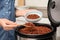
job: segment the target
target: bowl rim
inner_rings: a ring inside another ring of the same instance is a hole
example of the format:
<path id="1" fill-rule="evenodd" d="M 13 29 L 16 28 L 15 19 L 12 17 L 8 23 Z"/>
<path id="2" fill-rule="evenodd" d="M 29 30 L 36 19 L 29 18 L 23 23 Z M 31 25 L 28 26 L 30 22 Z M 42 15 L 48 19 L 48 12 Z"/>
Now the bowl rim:
<path id="1" fill-rule="evenodd" d="M 31 22 L 34 21 L 42 19 L 43 15 L 43 13 L 41 11 L 37 10 L 33 10 L 28 12 L 24 15 L 24 17 L 25 19 L 30 21 L 31 20 Z M 36 14 L 40 17 L 36 19 L 29 19 L 26 17 L 31 14 Z M 40 14 L 40 15 L 39 16 L 39 14 Z"/>

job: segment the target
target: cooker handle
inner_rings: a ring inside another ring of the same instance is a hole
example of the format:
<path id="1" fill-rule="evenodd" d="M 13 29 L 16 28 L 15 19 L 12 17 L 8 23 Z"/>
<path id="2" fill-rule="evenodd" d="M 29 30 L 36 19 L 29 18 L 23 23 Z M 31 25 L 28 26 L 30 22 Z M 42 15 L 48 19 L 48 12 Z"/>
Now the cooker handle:
<path id="1" fill-rule="evenodd" d="M 54 1 L 52 2 L 51 3 L 51 8 L 54 9 L 56 5 L 55 6 L 56 2 Z M 54 23 L 51 23 L 52 25 L 56 27 L 60 25 L 60 23 L 58 22 Z"/>
<path id="2" fill-rule="evenodd" d="M 51 8 L 54 9 L 56 5 L 55 6 L 55 1 L 54 1 L 52 2 L 51 3 Z"/>
<path id="3" fill-rule="evenodd" d="M 58 27 L 60 24 L 60 22 L 57 22 L 52 18 L 50 10 L 52 10 L 50 8 L 54 9 L 56 5 L 55 6 L 55 1 L 49 0 L 48 3 L 47 11 L 48 13 L 48 17 L 50 21 L 52 26 L 54 27 Z"/>

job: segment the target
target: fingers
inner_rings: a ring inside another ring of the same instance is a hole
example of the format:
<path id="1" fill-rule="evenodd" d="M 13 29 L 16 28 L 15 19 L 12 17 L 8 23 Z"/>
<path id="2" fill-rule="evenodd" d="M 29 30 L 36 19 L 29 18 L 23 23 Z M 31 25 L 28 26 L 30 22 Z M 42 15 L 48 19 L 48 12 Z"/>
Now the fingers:
<path id="1" fill-rule="evenodd" d="M 12 30 L 18 26 L 19 25 L 4 25 L 3 28 L 4 30 L 9 31 L 7 30 Z"/>
<path id="2" fill-rule="evenodd" d="M 5 22 L 0 19 L 0 26 L 4 27 L 6 25 Z"/>
<path id="3" fill-rule="evenodd" d="M 14 22 L 7 19 L 0 19 L 0 20 L 9 25 L 12 24 L 17 24 L 15 23 Z"/>
<path id="4" fill-rule="evenodd" d="M 9 30 L 13 30 L 13 28 L 10 28 L 7 27 L 3 28 L 4 30 L 9 31 Z"/>
<path id="5" fill-rule="evenodd" d="M 19 25 L 17 24 L 16 23 L 11 21 L 7 19 L 0 19 L 0 26 L 2 26 L 4 30 L 12 30 L 16 27 Z"/>
<path id="6" fill-rule="evenodd" d="M 6 27 L 11 28 L 9 27 L 14 28 L 18 26 L 19 25 L 6 25 Z"/>
<path id="7" fill-rule="evenodd" d="M 6 19 L 6 23 L 7 25 L 11 25 L 11 24 L 15 25 L 16 23 L 12 21 Z"/>

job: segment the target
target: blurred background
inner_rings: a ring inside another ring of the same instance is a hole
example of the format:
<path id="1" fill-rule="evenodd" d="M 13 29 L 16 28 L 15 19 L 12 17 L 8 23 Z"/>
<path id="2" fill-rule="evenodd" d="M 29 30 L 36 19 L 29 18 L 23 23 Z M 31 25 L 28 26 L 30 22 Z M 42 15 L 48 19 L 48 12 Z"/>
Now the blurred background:
<path id="1" fill-rule="evenodd" d="M 47 12 L 47 10 L 48 0 L 15 0 L 15 7 L 21 9 L 28 9 L 26 8 L 31 9 L 36 9 L 42 12 L 43 14 L 43 18 L 40 22 L 46 23 L 50 23 L 48 19 Z M 60 40 L 60 27 L 58 27 L 57 32 L 57 40 Z M 18 20 L 21 19 L 22 20 L 25 18 L 17 18 L 18 21 L 16 21 L 21 23 L 22 21 Z M 23 22 L 24 22 L 25 21 L 23 21 Z"/>
<path id="2" fill-rule="evenodd" d="M 43 12 L 43 17 L 47 17 L 47 8 L 48 0 L 15 0 L 15 7 L 18 8 L 25 8 L 23 7 L 33 9 L 37 9 Z"/>

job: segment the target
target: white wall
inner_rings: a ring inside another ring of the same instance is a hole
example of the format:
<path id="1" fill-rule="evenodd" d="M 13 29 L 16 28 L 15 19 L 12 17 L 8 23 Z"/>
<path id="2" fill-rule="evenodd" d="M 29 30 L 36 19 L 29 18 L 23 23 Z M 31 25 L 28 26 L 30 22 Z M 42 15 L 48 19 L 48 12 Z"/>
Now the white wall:
<path id="1" fill-rule="evenodd" d="M 27 6 L 32 6 L 43 7 L 47 7 L 48 0 L 25 0 L 26 7 Z M 18 0 L 15 0 L 16 4 L 15 2 L 15 5 L 18 6 L 18 2 L 17 4 Z"/>
<path id="2" fill-rule="evenodd" d="M 25 2 L 26 6 L 32 6 L 43 7 L 47 7 L 48 0 L 27 0 L 25 1 L 26 3 Z"/>

